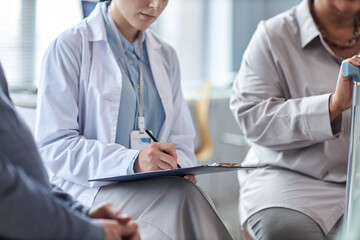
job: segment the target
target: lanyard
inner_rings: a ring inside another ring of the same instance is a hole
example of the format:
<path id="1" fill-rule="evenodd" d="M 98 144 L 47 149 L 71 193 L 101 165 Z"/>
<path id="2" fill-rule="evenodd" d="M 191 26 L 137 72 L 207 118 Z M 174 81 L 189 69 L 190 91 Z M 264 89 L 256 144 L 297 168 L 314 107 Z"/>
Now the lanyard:
<path id="1" fill-rule="evenodd" d="M 143 109 L 144 105 L 144 85 L 143 74 L 141 65 L 142 65 L 141 61 L 143 53 L 142 39 L 143 33 L 142 31 L 139 32 L 138 37 L 138 41 L 140 52 L 139 72 L 140 74 L 140 96 L 139 96 L 135 82 L 131 79 L 130 72 L 124 49 L 122 43 L 118 34 L 118 31 L 113 19 L 111 15 L 110 9 L 108 7 L 107 15 L 111 26 L 114 33 L 120 49 L 124 64 L 127 75 L 131 83 L 135 90 L 138 108 L 138 129 L 142 132 L 144 132 L 145 128 L 145 124 L 144 111 Z"/>

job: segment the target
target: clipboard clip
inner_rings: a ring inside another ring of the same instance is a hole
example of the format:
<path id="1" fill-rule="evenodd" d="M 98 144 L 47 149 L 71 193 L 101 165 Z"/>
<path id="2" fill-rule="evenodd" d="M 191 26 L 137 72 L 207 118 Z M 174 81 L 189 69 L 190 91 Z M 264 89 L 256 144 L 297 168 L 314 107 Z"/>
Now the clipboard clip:
<path id="1" fill-rule="evenodd" d="M 238 163 L 214 163 L 209 166 L 213 166 L 228 167 L 242 167 L 242 165 Z"/>

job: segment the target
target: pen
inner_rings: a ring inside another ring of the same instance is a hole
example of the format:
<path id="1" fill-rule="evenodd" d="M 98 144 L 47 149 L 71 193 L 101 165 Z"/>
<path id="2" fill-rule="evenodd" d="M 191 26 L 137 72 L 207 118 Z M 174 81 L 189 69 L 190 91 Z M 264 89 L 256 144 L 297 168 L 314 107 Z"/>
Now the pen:
<path id="1" fill-rule="evenodd" d="M 145 129 L 145 131 L 149 137 L 154 141 L 152 142 L 158 142 L 158 141 L 152 134 L 148 129 Z M 177 166 L 178 168 L 182 168 L 181 167 L 178 163 Z"/>

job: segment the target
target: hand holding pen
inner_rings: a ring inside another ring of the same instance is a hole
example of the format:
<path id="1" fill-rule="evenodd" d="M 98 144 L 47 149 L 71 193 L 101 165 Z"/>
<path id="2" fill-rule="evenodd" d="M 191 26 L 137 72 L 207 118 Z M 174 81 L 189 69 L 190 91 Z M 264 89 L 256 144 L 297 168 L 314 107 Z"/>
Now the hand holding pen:
<path id="1" fill-rule="evenodd" d="M 197 178 L 193 175 L 188 175 L 184 176 L 184 178 L 194 183 L 195 185 L 197 182 Z M 152 134 L 148 129 L 145 129 L 145 131 L 148 135 L 153 141 L 154 142 L 158 142 L 158 141 Z M 180 168 L 182 167 L 177 163 L 177 167 Z M 168 152 L 164 151 L 166 154 L 170 154 Z"/>
<path id="2" fill-rule="evenodd" d="M 167 170 L 179 168 L 177 166 L 177 158 L 178 158 L 174 144 L 168 143 L 153 142 L 143 149 L 140 152 L 134 164 L 134 172 L 143 172 L 161 170 Z"/>
<path id="3" fill-rule="evenodd" d="M 158 142 L 158 141 L 152 134 L 148 129 L 145 129 L 145 131 L 150 138 L 151 138 L 153 142 Z M 177 167 L 180 168 L 182 167 L 177 163 Z M 164 151 L 164 152 L 168 154 L 168 153 Z"/>

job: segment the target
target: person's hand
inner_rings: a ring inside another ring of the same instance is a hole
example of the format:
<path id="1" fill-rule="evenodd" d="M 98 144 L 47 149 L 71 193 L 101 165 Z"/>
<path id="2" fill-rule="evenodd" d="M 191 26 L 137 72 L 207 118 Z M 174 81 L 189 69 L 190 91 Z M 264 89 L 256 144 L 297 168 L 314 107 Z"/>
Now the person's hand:
<path id="1" fill-rule="evenodd" d="M 113 240 L 117 239 L 126 240 L 126 239 L 133 240 L 137 240 L 141 238 L 137 230 L 139 225 L 133 221 L 132 221 L 130 216 L 123 214 L 120 210 L 110 203 L 103 203 L 91 208 L 87 214 L 90 218 L 99 219 L 104 229 L 105 236 L 105 240 Z"/>
<path id="2" fill-rule="evenodd" d="M 197 178 L 193 175 L 185 175 L 184 178 L 190 181 L 194 184 L 198 183 L 197 182 Z"/>
<path id="3" fill-rule="evenodd" d="M 88 213 L 89 218 L 106 219 L 110 219 L 117 220 L 119 223 L 124 224 L 128 223 L 131 219 L 130 215 L 124 214 L 120 211 L 120 210 L 110 203 L 103 203 L 91 208 Z"/>
<path id="4" fill-rule="evenodd" d="M 350 77 L 344 77 L 342 74 L 342 70 L 340 67 L 340 70 L 337 83 L 335 92 L 330 96 L 329 103 L 329 109 L 330 121 L 332 121 L 344 111 L 351 107 L 352 103 L 352 93 L 353 85 L 352 78 Z M 344 60 L 351 63 L 356 66 L 360 66 L 360 57 L 356 55 L 351 58 Z"/>
<path id="5" fill-rule="evenodd" d="M 168 143 L 153 142 L 145 148 L 141 150 L 134 164 L 134 172 L 142 172 L 159 170 L 163 170 L 176 169 L 177 167 L 177 158 L 176 150 L 174 144 Z"/>
<path id="6" fill-rule="evenodd" d="M 135 222 L 131 220 L 126 223 L 127 224 L 122 224 L 115 220 L 104 219 L 100 219 L 100 223 L 101 223 L 104 229 L 104 239 L 107 240 L 139 240 L 140 236 L 137 230 L 138 226 Z"/>

